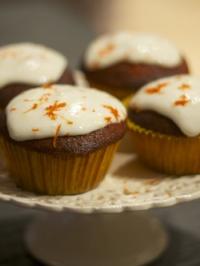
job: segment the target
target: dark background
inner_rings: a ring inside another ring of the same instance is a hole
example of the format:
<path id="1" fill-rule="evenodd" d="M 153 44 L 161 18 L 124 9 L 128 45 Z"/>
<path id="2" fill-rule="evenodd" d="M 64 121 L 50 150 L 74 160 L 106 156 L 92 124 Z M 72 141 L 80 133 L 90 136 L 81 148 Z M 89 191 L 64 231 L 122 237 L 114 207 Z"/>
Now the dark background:
<path id="1" fill-rule="evenodd" d="M 106 1 L 65 1 L 59 0 L 55 1 L 45 0 L 41 1 L 35 0 L 0 0 L 0 45 L 9 43 L 26 41 L 42 43 L 59 50 L 67 56 L 72 67 L 78 66 L 79 59 L 88 43 L 95 35 L 95 27 L 88 21 L 88 16 L 94 17 L 95 11 L 102 8 L 101 4 Z M 200 201 L 198 200 L 192 202 L 171 207 L 159 209 L 155 209 L 150 211 L 163 222 L 170 236 L 170 243 L 169 247 L 162 257 L 152 265 L 171 266 L 175 265 L 180 266 L 200 265 Z M 0 202 L 0 265 L 4 266 L 9 265 L 41 265 L 31 258 L 27 253 L 23 243 L 23 234 L 29 222 L 39 213 L 38 211 L 15 206 L 6 203 Z"/>

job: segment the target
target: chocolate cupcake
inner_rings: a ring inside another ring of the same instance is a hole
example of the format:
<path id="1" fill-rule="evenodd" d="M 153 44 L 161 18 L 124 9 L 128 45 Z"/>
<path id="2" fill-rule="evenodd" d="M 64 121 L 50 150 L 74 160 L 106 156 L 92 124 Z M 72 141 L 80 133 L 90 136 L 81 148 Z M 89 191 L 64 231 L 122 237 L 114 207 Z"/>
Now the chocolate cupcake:
<path id="1" fill-rule="evenodd" d="M 130 99 L 128 106 L 129 119 L 128 124 L 133 136 L 134 149 L 138 154 L 141 159 L 151 167 L 162 172 L 179 175 L 200 173 L 200 118 L 199 114 L 200 106 L 200 77 L 196 77 L 187 75 L 180 75 L 169 78 L 160 79 L 145 86 Z"/>
<path id="2" fill-rule="evenodd" d="M 0 48 L 0 108 L 3 109 L 11 99 L 23 91 L 42 84 L 56 83 L 65 84 L 74 84 L 74 79 L 72 74 L 68 67 L 68 63 L 66 58 L 63 55 L 56 51 L 41 45 L 29 43 L 18 43 L 20 44 L 15 44 L 4 46 Z"/>
<path id="3" fill-rule="evenodd" d="M 105 35 L 92 42 L 86 51 L 82 64 L 82 68 L 87 78 L 92 86 L 109 92 L 117 97 L 121 99 L 126 97 L 137 90 L 142 86 L 149 82 L 160 78 L 178 74 L 188 73 L 188 67 L 185 60 L 177 48 L 167 40 L 155 35 L 141 33 L 119 32 L 118 33 Z"/>
<path id="4" fill-rule="evenodd" d="M 111 162 L 120 140 L 126 132 L 126 111 L 124 107 L 117 99 L 106 93 L 91 89 L 66 85 L 52 85 L 50 86 L 37 88 L 23 92 L 12 100 L 8 105 L 6 109 L 6 114 L 1 116 L 0 129 L 0 149 L 2 150 L 7 162 L 7 166 L 11 176 L 19 187 L 26 190 L 44 194 L 54 195 L 73 194 L 85 192 L 97 186 L 103 178 Z"/>

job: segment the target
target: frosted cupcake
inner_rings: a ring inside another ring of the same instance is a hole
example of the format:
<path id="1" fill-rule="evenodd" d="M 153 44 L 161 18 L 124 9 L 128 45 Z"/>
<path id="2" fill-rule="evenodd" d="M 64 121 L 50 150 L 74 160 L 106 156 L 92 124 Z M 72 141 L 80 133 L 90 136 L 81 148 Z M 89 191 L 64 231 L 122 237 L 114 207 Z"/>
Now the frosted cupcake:
<path id="1" fill-rule="evenodd" d="M 199 114 L 200 110 L 200 77 L 196 77 L 187 75 L 182 75 L 158 80 L 145 86 L 130 99 L 129 106 L 129 119 L 128 124 L 133 136 L 134 149 L 142 160 L 151 167 L 163 172 L 180 175 L 189 174 L 195 174 L 200 173 L 200 118 Z"/>
<path id="2" fill-rule="evenodd" d="M 63 55 L 58 52 L 54 50 L 41 45 L 30 43 L 21 43 L 17 44 L 13 44 L 1 47 L 0 48 L 0 108 L 4 108 L 11 99 L 23 91 L 42 84 L 46 84 L 47 86 L 51 83 L 74 84 L 74 79 L 72 74 L 68 67 L 68 61 Z"/>
<path id="3" fill-rule="evenodd" d="M 164 77 L 179 74 L 188 73 L 187 63 L 178 49 L 169 41 L 158 36 L 144 33 L 120 32 L 104 35 L 93 41 L 89 46 L 86 51 L 83 59 L 82 68 L 91 85 L 92 86 L 107 91 L 121 99 L 126 97 L 137 90 L 142 86 L 151 81 Z"/>
<path id="4" fill-rule="evenodd" d="M 126 130 L 126 111 L 124 107 L 117 99 L 106 93 L 91 89 L 84 88 L 66 85 L 53 85 L 46 87 L 41 87 L 26 91 L 13 99 L 8 105 L 6 109 L 6 114 L 1 116 L 0 127 L 0 147 L 3 152 L 7 162 L 7 166 L 11 176 L 19 187 L 26 190 L 44 194 L 54 195 L 73 194 L 85 192 L 97 186 L 104 177 L 119 143 Z"/>

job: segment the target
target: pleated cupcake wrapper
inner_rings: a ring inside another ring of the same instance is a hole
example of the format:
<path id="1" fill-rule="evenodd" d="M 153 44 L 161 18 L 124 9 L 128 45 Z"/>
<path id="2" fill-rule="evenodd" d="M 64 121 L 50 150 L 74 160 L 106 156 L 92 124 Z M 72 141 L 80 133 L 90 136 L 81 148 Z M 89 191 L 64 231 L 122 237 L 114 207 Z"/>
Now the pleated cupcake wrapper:
<path id="1" fill-rule="evenodd" d="M 52 155 L 45 153 L 38 152 L 19 146 L 0 138 L 0 147 L 3 151 L 7 163 L 7 167 L 10 173 L 11 178 L 13 178 L 17 186 L 25 190 L 42 194 L 53 195 L 78 194 L 89 190 L 96 187 L 103 179 L 109 167 L 115 152 L 118 146 L 119 142 L 115 143 L 83 156 L 77 155 Z"/>
<path id="2" fill-rule="evenodd" d="M 92 87 L 103 91 L 108 92 L 108 93 L 113 95 L 119 99 L 122 100 L 131 94 L 133 94 L 133 89 L 125 88 L 114 88 L 107 86 L 99 84 L 89 80 L 90 86 Z"/>
<path id="3" fill-rule="evenodd" d="M 162 172 L 176 175 L 195 174 L 200 173 L 200 138 L 198 137 L 188 138 L 190 137 L 179 137 L 166 135 L 147 130 L 133 123 L 132 121 L 128 120 L 128 126 L 132 133 L 133 144 L 134 146 L 134 150 L 145 163 L 151 167 Z"/>

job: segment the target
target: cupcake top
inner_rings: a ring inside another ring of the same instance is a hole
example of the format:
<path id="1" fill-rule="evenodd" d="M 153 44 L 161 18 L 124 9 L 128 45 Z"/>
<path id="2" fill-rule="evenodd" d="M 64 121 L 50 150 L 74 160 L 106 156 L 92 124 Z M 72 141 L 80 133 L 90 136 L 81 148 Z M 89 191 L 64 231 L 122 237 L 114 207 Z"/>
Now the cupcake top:
<path id="1" fill-rule="evenodd" d="M 95 69 L 107 67 L 120 62 L 140 63 L 158 65 L 166 67 L 172 67 L 176 66 L 180 64 L 182 59 L 178 49 L 169 41 L 165 39 L 155 35 L 142 33 L 124 32 L 119 32 L 117 33 L 104 35 L 92 42 L 88 48 L 85 55 L 85 64 L 88 69 Z"/>
<path id="2" fill-rule="evenodd" d="M 40 85 L 41 84 L 55 81 L 60 78 L 60 77 L 67 66 L 67 59 L 63 55 L 56 51 L 41 45 L 29 43 L 18 43 L 20 44 L 15 44 L 4 46 L 0 48 L 0 89 L 9 84 L 14 83 L 21 83 L 36 84 Z"/>
<path id="3" fill-rule="evenodd" d="M 200 109 L 200 77 L 193 76 L 187 75 L 180 75 L 169 78 L 165 78 L 152 82 L 145 86 L 132 97 L 129 108 L 140 111 L 142 110 L 153 111 L 168 118 L 174 122 L 178 127 L 186 136 L 191 137 L 198 136 L 200 133 L 200 115 L 199 117 Z"/>
<path id="4" fill-rule="evenodd" d="M 94 89 L 85 88 L 66 85 L 50 85 L 29 90 L 22 93 L 13 99 L 8 105 L 6 109 L 7 125 L 8 131 L 11 138 L 17 141 L 33 140 L 34 139 L 55 138 L 59 136 L 73 136 L 84 135 L 105 127 L 110 124 L 119 123 L 126 119 L 126 110 L 120 101 L 108 94 Z"/>

